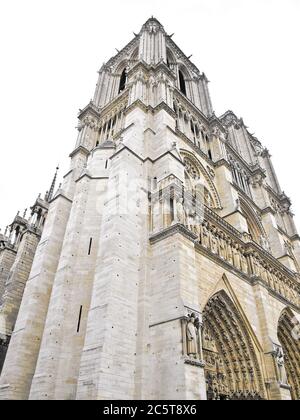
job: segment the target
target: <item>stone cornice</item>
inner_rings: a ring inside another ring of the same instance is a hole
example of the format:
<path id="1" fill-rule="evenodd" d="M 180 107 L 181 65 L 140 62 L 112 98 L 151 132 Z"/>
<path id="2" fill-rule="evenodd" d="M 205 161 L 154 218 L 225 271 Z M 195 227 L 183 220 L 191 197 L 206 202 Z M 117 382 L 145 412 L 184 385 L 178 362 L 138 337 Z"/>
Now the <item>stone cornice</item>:
<path id="1" fill-rule="evenodd" d="M 150 112 L 154 114 L 162 110 L 164 110 L 167 112 L 174 118 L 176 117 L 175 111 L 171 108 L 163 101 L 159 104 L 157 106 L 153 107 L 151 105 L 147 105 L 139 99 L 137 99 L 131 104 L 127 107 L 125 111 L 125 116 L 135 108 L 138 107 L 144 111 L 146 113 Z"/>
<path id="2" fill-rule="evenodd" d="M 73 169 L 69 170 L 63 177 L 63 179 L 67 178 L 73 171 Z"/>
<path id="3" fill-rule="evenodd" d="M 171 155 L 172 157 L 173 158 L 183 165 L 185 164 L 178 158 L 178 157 L 173 154 L 171 150 L 167 151 L 159 156 L 153 159 L 149 157 L 145 158 L 143 158 L 127 146 L 126 145 L 122 145 L 124 146 L 119 150 L 115 151 L 117 152 L 111 156 L 110 159 L 112 159 L 119 154 L 125 150 L 129 151 L 132 155 L 133 155 L 139 160 L 144 163 L 148 161 L 150 161 L 152 164 L 155 163 L 164 157 L 168 155 Z"/>
<path id="4" fill-rule="evenodd" d="M 14 220 L 11 224 L 10 226 L 13 226 L 15 224 L 21 225 L 25 227 L 27 227 L 28 223 L 28 221 L 22 217 L 20 216 L 16 216 Z"/>
<path id="5" fill-rule="evenodd" d="M 87 157 L 90 153 L 90 151 L 84 147 L 80 145 L 80 146 L 75 149 L 69 156 L 71 158 L 72 158 L 77 154 L 81 152 L 82 153 L 86 155 Z"/>
<path id="6" fill-rule="evenodd" d="M 48 210 L 49 208 L 49 203 L 43 199 L 42 200 L 39 196 L 39 199 L 38 197 L 34 204 L 31 208 L 32 209 L 37 206 L 38 206 L 44 209 L 44 210 Z"/>
<path id="7" fill-rule="evenodd" d="M 0 249 L 0 252 L 2 252 L 6 250 L 7 251 L 9 251 L 15 254 L 17 254 L 17 250 L 15 249 L 13 245 L 7 242 L 6 241 L 3 247 L 3 248 Z"/>
<path id="8" fill-rule="evenodd" d="M 42 230 L 32 225 L 29 225 L 26 230 L 22 233 L 22 238 L 24 237 L 26 233 L 32 234 L 38 237 L 39 238 L 40 238 L 42 234 Z"/>
<path id="9" fill-rule="evenodd" d="M 151 244 L 155 244 L 176 234 L 181 234 L 186 238 L 194 243 L 197 239 L 197 236 L 194 234 L 183 225 L 181 224 L 176 224 L 174 225 L 169 227 L 159 232 L 155 233 L 152 234 L 149 239 Z"/>
<path id="10" fill-rule="evenodd" d="M 64 199 L 70 203 L 72 204 L 73 202 L 73 200 L 72 200 L 66 196 L 63 192 L 59 192 L 50 202 L 51 204 L 59 198 L 60 198 L 60 197 Z"/>
<path id="11" fill-rule="evenodd" d="M 108 175 L 107 177 L 97 177 L 91 176 L 91 175 L 87 173 L 83 173 L 75 182 L 77 183 L 81 180 L 86 177 L 87 178 L 91 180 L 107 180 L 109 179 Z"/>
<path id="12" fill-rule="evenodd" d="M 97 119 L 99 119 L 100 115 L 100 108 L 96 107 L 96 105 L 91 101 L 82 111 L 80 108 L 78 116 L 79 119 L 83 119 L 87 114 L 91 114 Z"/>
<path id="13" fill-rule="evenodd" d="M 294 234 L 294 235 L 290 237 L 290 240 L 294 242 L 295 241 L 300 241 L 300 235 L 298 233 Z"/>
<path id="14" fill-rule="evenodd" d="M 227 166 L 225 167 L 229 170 L 231 170 L 231 167 L 229 162 L 224 158 L 223 158 L 219 160 L 215 162 L 214 161 L 214 166 L 217 168 L 223 166 Z"/>
<path id="15" fill-rule="evenodd" d="M 164 61 L 160 61 L 160 62 L 154 65 L 152 63 L 151 65 L 142 60 L 140 60 L 129 70 L 128 75 L 130 77 L 140 70 L 142 70 L 146 73 L 153 72 L 151 73 L 156 73 L 160 71 L 162 71 L 166 74 L 173 80 L 176 80 L 176 76 L 172 70 L 170 70 Z"/>
<path id="16" fill-rule="evenodd" d="M 261 215 L 264 215 L 270 213 L 273 215 L 277 214 L 276 213 L 275 211 L 272 207 L 268 206 L 266 207 L 265 208 L 261 210 Z"/>
<path id="17" fill-rule="evenodd" d="M 206 365 L 204 361 L 200 361 L 186 357 L 184 359 L 184 363 L 187 364 L 197 367 L 202 368 L 204 368 Z"/>

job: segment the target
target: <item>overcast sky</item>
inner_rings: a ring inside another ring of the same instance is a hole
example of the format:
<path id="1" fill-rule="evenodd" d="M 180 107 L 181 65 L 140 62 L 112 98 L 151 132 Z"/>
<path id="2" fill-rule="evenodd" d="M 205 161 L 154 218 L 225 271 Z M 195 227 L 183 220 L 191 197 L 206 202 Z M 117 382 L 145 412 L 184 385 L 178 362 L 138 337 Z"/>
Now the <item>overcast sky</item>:
<path id="1" fill-rule="evenodd" d="M 159 19 L 169 34 L 175 32 L 173 39 L 188 56 L 193 54 L 192 61 L 209 77 L 211 97 L 216 114 L 220 115 L 228 109 L 232 109 L 271 152 L 282 188 L 292 198 L 294 211 L 297 215 L 296 222 L 300 228 L 299 166 L 300 136 L 299 128 L 300 68 L 299 50 L 300 32 L 300 0 L 115 0 L 111 1 L 93 0 L 0 0 L 0 28 L 1 50 L 0 85 L 1 146 L 0 151 L 0 228 L 11 222 L 16 212 L 32 205 L 37 195 L 47 191 L 57 163 L 61 166 L 60 177 L 67 171 L 69 163 L 68 156 L 75 146 L 78 109 L 84 107 L 93 96 L 98 71 L 101 65 L 133 38 L 133 31 L 138 32 L 145 21 L 152 15 Z"/>

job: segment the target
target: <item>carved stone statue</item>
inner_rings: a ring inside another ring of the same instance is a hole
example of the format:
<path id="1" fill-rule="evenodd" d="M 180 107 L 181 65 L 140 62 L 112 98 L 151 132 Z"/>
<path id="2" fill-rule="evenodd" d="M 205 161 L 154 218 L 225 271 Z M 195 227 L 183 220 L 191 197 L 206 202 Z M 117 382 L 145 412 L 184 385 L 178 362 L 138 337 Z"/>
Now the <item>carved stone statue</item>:
<path id="1" fill-rule="evenodd" d="M 246 256 L 242 253 L 241 256 L 241 263 L 242 271 L 246 274 L 248 274 L 248 264 Z"/>
<path id="2" fill-rule="evenodd" d="M 209 248 L 210 246 L 210 233 L 208 228 L 208 224 L 205 221 L 202 226 L 202 244 L 205 248 Z"/>
<path id="3" fill-rule="evenodd" d="M 232 242 L 233 241 L 229 240 L 227 248 L 227 259 L 228 263 L 233 264 L 233 257 Z"/>
<path id="4" fill-rule="evenodd" d="M 287 381 L 286 374 L 285 376 L 284 362 L 285 364 L 284 355 L 282 349 L 279 347 L 277 347 L 275 351 L 275 360 L 276 362 L 278 375 L 278 379 L 280 383 L 285 384 Z"/>
<path id="5" fill-rule="evenodd" d="M 181 197 L 177 202 L 177 213 L 178 223 L 185 224 L 185 213 L 183 204 L 183 200 Z"/>
<path id="6" fill-rule="evenodd" d="M 238 244 L 235 244 L 235 245 L 233 249 L 234 261 L 234 266 L 238 269 L 240 270 L 241 268 L 241 254 L 240 249 Z"/>
<path id="7" fill-rule="evenodd" d="M 215 229 L 213 229 L 211 236 L 211 250 L 214 254 L 218 254 L 219 252 L 218 242 L 217 235 L 217 230 Z"/>
<path id="8" fill-rule="evenodd" d="M 236 211 L 241 211 L 241 204 L 240 199 L 236 199 L 236 209 L 235 207 Z"/>
<path id="9" fill-rule="evenodd" d="M 191 314 L 187 323 L 186 334 L 187 332 L 187 352 L 188 356 L 190 356 L 196 359 L 198 354 L 198 329 L 196 325 L 196 319 L 195 314 Z"/>
<path id="10" fill-rule="evenodd" d="M 227 251 L 225 237 L 223 233 L 220 233 L 219 238 L 219 243 L 220 257 L 224 260 L 226 260 L 227 255 Z"/>

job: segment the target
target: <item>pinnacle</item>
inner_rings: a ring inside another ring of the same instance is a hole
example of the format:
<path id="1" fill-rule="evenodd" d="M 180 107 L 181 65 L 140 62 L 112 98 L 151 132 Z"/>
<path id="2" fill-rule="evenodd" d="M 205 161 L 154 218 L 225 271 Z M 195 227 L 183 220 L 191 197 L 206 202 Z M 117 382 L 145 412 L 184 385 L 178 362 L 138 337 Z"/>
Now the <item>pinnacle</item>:
<path id="1" fill-rule="evenodd" d="M 153 16 L 151 16 L 145 23 L 142 28 L 142 31 L 146 26 L 153 24 L 151 25 L 155 24 L 163 31 L 164 31 L 164 27 L 163 26 L 158 19 Z"/>

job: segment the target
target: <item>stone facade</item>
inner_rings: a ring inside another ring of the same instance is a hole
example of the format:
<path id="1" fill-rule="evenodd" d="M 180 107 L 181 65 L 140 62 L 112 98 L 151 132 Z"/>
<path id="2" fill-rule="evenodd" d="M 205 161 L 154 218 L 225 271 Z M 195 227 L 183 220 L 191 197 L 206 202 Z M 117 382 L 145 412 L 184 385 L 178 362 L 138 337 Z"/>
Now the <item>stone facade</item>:
<path id="1" fill-rule="evenodd" d="M 47 197 L 43 204 L 43 221 L 47 217 L 42 229 L 23 220 L 16 220 L 17 240 L 2 236 L 0 256 L 1 315 L 5 321 L 0 330 L 2 359 L 10 341 L 0 380 L 0 399 L 172 399 L 179 400 L 300 399 L 300 271 L 300 240 L 293 219 L 290 200 L 281 189 L 268 152 L 257 138 L 249 133 L 243 121 L 230 111 L 219 117 L 214 114 L 208 89 L 208 80 L 179 48 L 156 19 L 151 17 L 128 45 L 100 69 L 94 98 L 79 114 L 78 135 L 69 170 L 57 192 Z"/>

